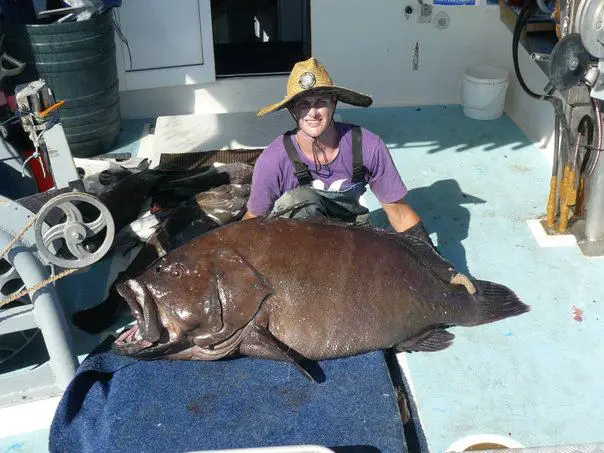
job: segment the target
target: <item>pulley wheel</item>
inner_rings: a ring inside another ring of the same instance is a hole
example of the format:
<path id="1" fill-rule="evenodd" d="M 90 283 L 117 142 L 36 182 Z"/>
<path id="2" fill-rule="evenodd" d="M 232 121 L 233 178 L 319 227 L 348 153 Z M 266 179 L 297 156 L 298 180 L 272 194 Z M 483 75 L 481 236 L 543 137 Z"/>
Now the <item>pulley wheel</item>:
<path id="1" fill-rule="evenodd" d="M 38 252 L 43 258 L 56 265 L 65 268 L 80 268 L 88 266 L 102 259 L 110 248 L 113 242 L 115 234 L 115 226 L 111 213 L 105 205 L 95 197 L 89 194 L 78 192 L 61 194 L 47 202 L 38 213 L 38 217 L 34 225 L 36 245 Z M 61 211 L 63 221 L 52 226 L 43 232 L 43 227 L 52 211 L 57 209 Z"/>

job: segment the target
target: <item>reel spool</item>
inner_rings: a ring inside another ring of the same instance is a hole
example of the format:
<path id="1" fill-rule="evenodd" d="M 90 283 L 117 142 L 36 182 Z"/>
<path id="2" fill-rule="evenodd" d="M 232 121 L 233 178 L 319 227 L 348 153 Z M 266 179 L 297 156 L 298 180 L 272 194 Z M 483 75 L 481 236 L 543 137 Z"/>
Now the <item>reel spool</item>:
<path id="1" fill-rule="evenodd" d="M 562 91 L 567 90 L 584 80 L 590 66 L 591 54 L 583 47 L 582 38 L 578 33 L 572 33 L 561 39 L 554 48 L 550 56 L 549 67 L 549 76 L 552 83 L 558 90 Z"/>

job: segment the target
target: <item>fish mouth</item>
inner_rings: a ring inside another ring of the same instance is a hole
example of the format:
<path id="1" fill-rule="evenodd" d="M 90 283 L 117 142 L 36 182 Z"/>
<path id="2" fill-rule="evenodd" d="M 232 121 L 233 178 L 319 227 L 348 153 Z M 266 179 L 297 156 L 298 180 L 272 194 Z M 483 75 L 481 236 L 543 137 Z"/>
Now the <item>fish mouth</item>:
<path id="1" fill-rule="evenodd" d="M 138 324 L 137 324 L 126 330 L 114 341 L 113 348 L 119 353 L 125 355 L 132 355 L 134 356 L 151 347 L 154 343 L 143 339 L 140 332 Z"/>
<path id="2" fill-rule="evenodd" d="M 161 333 L 157 313 L 157 305 L 146 285 L 140 283 L 133 279 L 129 279 L 124 282 L 119 283 L 116 287 L 119 294 L 125 299 L 129 306 L 132 314 L 136 320 L 136 324 L 121 334 L 114 342 L 114 348 L 117 352 L 128 355 L 138 355 L 143 351 L 149 348 L 161 339 Z"/>

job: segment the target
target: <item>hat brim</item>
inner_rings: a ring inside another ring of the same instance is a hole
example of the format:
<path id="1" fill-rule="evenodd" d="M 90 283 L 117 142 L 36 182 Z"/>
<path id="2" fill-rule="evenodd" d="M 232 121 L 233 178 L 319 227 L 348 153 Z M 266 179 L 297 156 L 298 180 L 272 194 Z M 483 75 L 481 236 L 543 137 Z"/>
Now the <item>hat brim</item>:
<path id="1" fill-rule="evenodd" d="M 351 105 L 361 107 L 369 107 L 373 102 L 371 97 L 342 87 L 332 86 L 327 87 L 315 87 L 304 90 L 291 97 L 285 97 L 282 101 L 268 106 L 264 108 L 257 113 L 258 117 L 277 111 L 285 107 L 290 103 L 302 97 L 312 94 L 331 94 L 336 96 L 338 100 Z"/>

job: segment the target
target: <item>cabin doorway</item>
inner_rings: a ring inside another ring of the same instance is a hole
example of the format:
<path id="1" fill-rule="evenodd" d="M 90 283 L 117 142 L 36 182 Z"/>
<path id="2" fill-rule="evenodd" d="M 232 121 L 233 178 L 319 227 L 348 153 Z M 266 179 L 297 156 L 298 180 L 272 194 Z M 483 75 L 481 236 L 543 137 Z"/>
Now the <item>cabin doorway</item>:
<path id="1" fill-rule="evenodd" d="M 310 0 L 211 0 L 213 38 L 216 76 L 221 77 L 289 73 L 296 62 L 310 57 Z"/>

